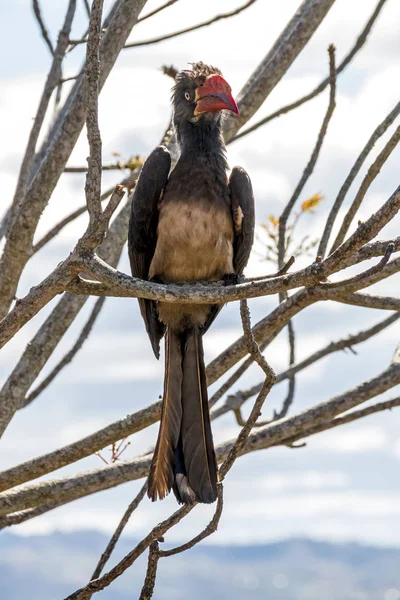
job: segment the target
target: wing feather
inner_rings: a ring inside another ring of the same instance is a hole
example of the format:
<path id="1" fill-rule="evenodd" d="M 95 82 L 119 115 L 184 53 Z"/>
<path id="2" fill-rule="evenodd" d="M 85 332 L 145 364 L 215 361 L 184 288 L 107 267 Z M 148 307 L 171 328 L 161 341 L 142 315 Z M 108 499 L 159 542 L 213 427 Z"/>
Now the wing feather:
<path id="1" fill-rule="evenodd" d="M 149 267 L 156 247 L 158 219 L 158 204 L 168 179 L 171 162 L 170 154 L 165 147 L 159 145 L 149 156 L 143 166 L 133 195 L 128 234 L 128 247 L 132 276 L 148 280 Z M 147 299 L 138 299 L 141 313 L 156 357 L 159 358 L 160 341 L 165 333 L 165 327 L 158 317 L 155 302 Z"/>
<path id="2" fill-rule="evenodd" d="M 249 177 L 245 170 L 240 167 L 233 167 L 229 181 L 232 206 L 232 212 L 235 225 L 234 248 L 234 269 L 236 274 L 242 275 L 249 258 L 254 239 L 255 217 L 255 210 L 254 199 L 251 182 Z"/>

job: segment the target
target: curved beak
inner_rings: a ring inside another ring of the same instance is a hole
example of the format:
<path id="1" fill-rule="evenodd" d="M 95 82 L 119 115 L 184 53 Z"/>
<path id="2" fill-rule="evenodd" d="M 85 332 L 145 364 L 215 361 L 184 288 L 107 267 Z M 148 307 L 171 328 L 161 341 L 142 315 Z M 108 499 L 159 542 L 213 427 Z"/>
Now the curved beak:
<path id="1" fill-rule="evenodd" d="M 215 74 L 207 77 L 202 87 L 197 87 L 195 96 L 196 106 L 194 113 L 196 115 L 207 112 L 219 111 L 224 109 L 229 110 L 239 115 L 239 110 L 235 101 L 231 93 L 231 88 L 222 76 Z"/>

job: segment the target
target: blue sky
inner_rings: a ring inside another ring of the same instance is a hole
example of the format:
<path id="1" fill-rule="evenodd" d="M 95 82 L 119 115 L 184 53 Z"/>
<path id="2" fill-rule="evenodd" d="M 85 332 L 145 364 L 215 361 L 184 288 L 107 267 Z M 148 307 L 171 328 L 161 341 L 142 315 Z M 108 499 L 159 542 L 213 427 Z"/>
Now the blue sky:
<path id="1" fill-rule="evenodd" d="M 399 414 L 394 411 L 312 438 L 303 450 L 277 448 L 240 458 L 228 478 L 223 519 L 213 543 L 251 543 L 298 535 L 334 540 L 356 540 L 382 544 L 399 544 L 396 532 L 400 523 L 400 457 Z M 75 440 L 155 400 L 162 389 L 163 364 L 155 362 L 134 300 L 108 299 L 95 330 L 78 357 L 32 405 L 16 415 L 2 441 L 0 467 L 6 467 Z M 123 158 L 136 153 L 146 154 L 157 144 L 168 120 L 171 81 L 158 70 L 163 62 L 185 68 L 188 62 L 199 59 L 219 66 L 236 94 L 300 3 L 296 0 L 276 4 L 260 0 L 239 17 L 159 45 L 123 51 L 101 95 L 99 112 L 105 163 L 113 159 L 112 152 L 119 152 Z M 298 232 L 318 237 L 335 195 L 371 132 L 398 101 L 400 4 L 394 0 L 388 1 L 368 43 L 338 81 L 337 105 L 316 171 L 299 201 L 319 191 L 326 199 L 316 214 L 303 219 Z M 0 41 L 3 60 L 0 65 L 0 182 L 4 207 L 13 194 L 19 163 L 49 64 L 49 54 L 40 37 L 28 0 L 17 0 L 0 9 L 4 33 Z M 254 185 L 259 223 L 270 214 L 279 214 L 300 177 L 313 146 L 327 103 L 326 94 L 228 147 L 229 165 L 240 164 L 249 172 Z M 257 119 L 313 88 L 327 73 L 327 45 L 336 44 L 338 61 L 347 53 L 376 3 L 337 0 L 320 29 L 257 115 Z M 300 375 L 293 413 L 342 392 L 386 368 L 400 335 L 396 324 L 373 341 L 357 347 L 357 356 L 340 352 Z M 111 531 L 139 485 L 132 482 L 63 507 L 15 529 L 22 534 L 86 528 Z M 326 302 L 308 309 L 295 320 L 299 359 L 332 341 L 378 322 L 386 314 Z M 135 28 L 132 41 L 171 31 L 232 8 L 233 2 L 201 2 L 201 10 L 193 11 L 190 0 L 182 0 L 167 11 Z M 83 217 L 64 230 L 60 238 L 34 257 L 28 265 L 19 290 L 20 295 L 49 272 L 68 252 L 86 225 Z M 84 176 L 64 174 L 39 224 L 38 237 L 84 200 Z M 360 220 L 369 216 L 398 185 L 400 149 L 396 150 L 371 188 L 359 213 Z M 237 304 L 230 304 L 204 339 L 209 361 L 241 333 Z M 27 325 L 3 351 L 0 377 L 4 380 L 47 313 L 49 307 Z M 128 526 L 134 536 L 146 533 L 149 527 L 176 507 L 173 497 L 161 503 L 144 502 Z M 209 516 L 211 507 L 200 507 L 170 535 L 170 539 L 183 539 L 196 532 Z M 44 376 L 69 348 L 93 305 L 89 301 L 43 371 Z M 40 3 L 53 39 L 64 15 L 65 1 L 45 0 Z M 284 334 L 267 350 L 267 357 L 278 372 L 286 368 L 287 354 Z M 132 438 L 126 457 L 133 456 L 154 444 L 157 425 Z M 232 437 L 239 430 L 230 414 L 215 422 L 216 442 Z M 250 302 L 254 323 L 277 303 L 275 297 Z M 265 418 L 284 399 L 286 384 L 275 388 L 264 409 Z M 87 154 L 86 137 L 82 134 L 69 164 L 84 165 Z M 102 466 L 96 456 L 58 472 L 56 476 Z M 76 74 L 83 56 L 83 48 L 69 55 L 64 76 Z M 397 295 L 400 277 L 377 285 L 376 292 Z M 260 274 L 272 269 L 254 255 L 247 273 Z M 378 236 L 382 239 L 399 234 L 399 216 Z M 86 25 L 80 2 L 73 36 L 78 38 Z M 240 388 L 262 378 L 255 367 L 244 376 Z M 104 188 L 119 181 L 119 173 L 106 173 L 103 180 Z M 374 149 L 363 173 L 391 134 L 390 130 Z M 119 268 L 129 272 L 126 251 Z M 350 203 L 357 186 L 353 186 L 347 199 Z M 158 5 L 149 2 L 146 11 Z"/>

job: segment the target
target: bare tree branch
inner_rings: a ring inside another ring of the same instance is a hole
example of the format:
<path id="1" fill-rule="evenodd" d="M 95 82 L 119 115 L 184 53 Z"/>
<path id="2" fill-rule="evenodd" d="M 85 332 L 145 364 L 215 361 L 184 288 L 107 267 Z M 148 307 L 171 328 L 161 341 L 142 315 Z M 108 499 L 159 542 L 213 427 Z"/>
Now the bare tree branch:
<path id="1" fill-rule="evenodd" d="M 162 5 L 156 9 L 155 9 L 142 17 L 138 18 L 138 23 L 146 20 L 159 13 L 160 12 L 176 3 L 179 0 L 169 0 Z"/>
<path id="2" fill-rule="evenodd" d="M 395 322 L 400 318 L 400 314 L 396 313 L 379 322 L 373 326 L 356 334 L 351 335 L 336 342 L 332 342 L 323 348 L 313 353 L 305 359 L 294 365 L 276 376 L 276 384 L 280 383 L 312 365 L 316 362 L 335 352 L 342 351 L 350 349 L 355 354 L 353 347 L 358 344 L 362 343 L 377 335 Z M 259 392 L 263 384 L 261 382 L 246 390 L 240 390 L 228 396 L 223 404 L 215 408 L 211 413 L 211 418 L 214 419 L 224 414 L 230 410 L 235 410 L 240 407 L 246 400 Z M 286 415 L 277 414 L 276 418 L 281 418 Z"/>
<path id="3" fill-rule="evenodd" d="M 11 526 L 20 524 L 26 521 L 46 513 L 47 512 L 55 509 L 63 504 L 63 502 L 56 502 L 47 504 L 35 507 L 35 508 L 12 513 L 6 516 L 0 517 L 0 530 Z"/>
<path id="4" fill-rule="evenodd" d="M 251 133 L 265 124 L 280 116 L 288 113 L 314 98 L 323 92 L 329 84 L 329 75 L 311 92 L 296 101 L 289 104 L 268 115 L 250 127 L 236 134 L 233 138 L 229 140 L 228 144 L 233 142 Z M 338 76 L 348 65 L 361 48 L 363 47 L 371 31 L 373 26 L 379 15 L 387 0 L 379 0 L 374 10 L 364 28 L 358 37 L 354 45 L 336 69 L 336 76 Z"/>
<path id="5" fill-rule="evenodd" d="M 32 166 L 36 147 L 39 136 L 48 108 L 51 97 L 61 77 L 61 64 L 65 55 L 76 7 L 76 0 L 70 0 L 68 6 L 63 26 L 59 33 L 57 44 L 54 53 L 51 44 L 51 50 L 53 57 L 53 61 L 45 84 L 25 151 L 21 165 L 16 188 L 12 204 L 3 220 L 4 222 L 3 233 L 6 234 L 17 214 L 19 205 L 22 201 L 27 187 Z M 39 5 L 35 0 L 33 0 L 33 7 L 39 23 L 42 23 Z M 43 35 L 48 35 L 44 27 L 44 31 Z"/>
<path id="6" fill-rule="evenodd" d="M 103 570 L 105 565 L 109 559 L 121 535 L 131 516 L 142 500 L 147 490 L 147 480 L 134 499 L 129 505 L 118 525 L 112 536 L 95 569 L 92 575 L 91 580 L 97 579 Z"/>
<path id="7" fill-rule="evenodd" d="M 2 294 L 0 300 L 0 318 L 4 316 L 13 298 L 22 271 L 32 252 L 32 241 L 39 218 L 53 191 L 79 136 L 86 117 L 86 78 L 83 74 L 77 81 L 66 104 L 66 110 L 62 112 L 61 120 L 55 123 L 50 152 L 45 155 L 19 206 L 18 216 L 11 222 L 3 255 L 0 264 L 0 281 L 2 288 Z M 122 47 L 137 19 L 139 13 L 147 0 L 126 0 L 115 4 L 116 9 L 102 41 L 100 49 L 100 62 L 101 60 L 99 87 L 102 87 L 110 72 Z"/>
<path id="8" fill-rule="evenodd" d="M 86 61 L 86 116 L 87 134 L 90 153 L 88 160 L 88 169 L 85 186 L 86 201 L 88 209 L 91 225 L 98 219 L 102 213 L 100 196 L 101 192 L 102 150 L 102 145 L 98 119 L 98 100 L 100 69 L 99 52 L 103 4 L 103 0 L 93 0 L 90 17 L 89 26 L 89 34 L 87 46 Z"/>
<path id="9" fill-rule="evenodd" d="M 340 414 L 346 412 L 400 384 L 400 354 L 398 350 L 391 365 L 378 375 L 356 387 L 296 415 L 282 419 L 258 428 L 250 434 L 240 454 L 244 454 L 283 443 L 294 436 L 307 435 L 307 430 L 333 419 Z M 81 474 L 25 486 L 0 494 L 0 516 L 9 514 L 37 506 L 61 501 L 65 503 L 101 490 L 116 486 L 126 481 L 147 476 L 151 461 L 151 454 L 129 460 L 124 463 L 118 463 Z M 221 444 L 216 448 L 217 459 L 220 463 L 227 457 L 237 442 L 236 438 Z"/>
<path id="10" fill-rule="evenodd" d="M 256 2 L 256 0 L 248 0 L 245 4 L 229 12 L 220 14 L 210 19 L 196 25 L 154 38 L 147 40 L 125 44 L 124 49 L 149 45 L 157 43 L 180 36 L 181 35 L 203 28 L 221 20 L 235 16 L 239 14 Z M 155 12 L 157 12 L 165 7 L 162 7 Z M 149 15 L 150 17 L 154 12 Z M 169 6 L 171 3 L 167 3 Z"/>
<path id="11" fill-rule="evenodd" d="M 194 505 L 181 508 L 168 518 L 152 529 L 150 533 L 127 555 L 112 569 L 102 577 L 91 582 L 86 586 L 78 590 L 64 600 L 87 600 L 92 594 L 102 590 L 109 585 L 127 569 L 131 566 L 136 559 L 149 547 L 152 542 L 161 538 L 169 529 L 180 521 L 194 508 Z"/>
<path id="12" fill-rule="evenodd" d="M 398 144 L 400 140 L 400 126 L 399 126 L 371 166 L 370 166 L 366 175 L 353 201 L 344 218 L 339 231 L 333 244 L 332 243 L 331 253 L 343 242 L 353 220 L 370 186 L 379 173 L 382 167 Z"/>
<path id="13" fill-rule="evenodd" d="M 216 510 L 211 520 L 205 529 L 199 534 L 186 543 L 174 548 L 167 550 L 160 550 L 160 557 L 169 557 L 185 551 L 191 548 L 207 537 L 214 533 L 217 529 L 222 514 L 223 506 L 223 483 L 217 483 L 217 494 L 218 494 Z"/>
<path id="14" fill-rule="evenodd" d="M 368 155 L 380 137 L 384 134 L 400 113 L 400 101 L 375 130 L 358 157 L 345 181 L 341 187 L 337 197 L 329 214 L 317 251 L 317 255 L 324 258 L 334 223 L 348 191 L 360 170 Z"/>
<path id="15" fill-rule="evenodd" d="M 87 211 L 87 206 L 86 204 L 71 213 L 52 228 L 33 246 L 33 254 L 37 252 L 45 246 L 50 241 L 59 234 L 62 229 Z M 132 178 L 133 172 L 127 177 L 122 180 L 119 185 L 125 187 L 129 190 L 134 188 L 137 177 L 137 172 Z M 101 195 L 100 199 L 102 202 L 109 198 L 116 187 L 114 186 L 108 189 Z M 129 204 L 130 206 L 130 200 L 128 200 Z"/>
<path id="16" fill-rule="evenodd" d="M 61 338 L 84 303 L 86 298 L 69 297 L 57 306 L 36 335 L 31 346 L 29 345 L 0 392 L 0 437 L 14 414 L 20 407 L 29 388 L 55 348 Z M 46 304 L 66 287 L 67 282 L 80 271 L 77 261 L 81 251 L 92 252 L 104 235 L 108 227 L 109 220 L 124 195 L 122 186 L 117 186 L 107 206 L 101 216 L 93 226 L 89 224 L 88 229 L 79 241 L 70 256 L 62 263 L 38 286 L 32 289 L 24 299 L 18 301 L 15 307 L 0 323 L 0 344 L 3 344 Z M 61 319 L 54 318 L 54 313 L 66 311 Z"/>
<path id="17" fill-rule="evenodd" d="M 341 298 L 335 298 L 335 301 L 342 303 L 369 308 L 373 308 L 383 310 L 391 310 L 400 311 L 400 298 L 378 296 L 367 294 L 357 292 L 357 293 L 348 294 Z"/>
<path id="18" fill-rule="evenodd" d="M 3 347 L 21 328 L 25 324 L 32 318 L 47 304 L 58 294 L 63 291 L 67 283 L 78 271 L 78 267 L 72 265 L 70 260 L 68 259 L 62 263 L 47 277 L 39 284 L 31 289 L 27 296 L 22 299 L 17 299 L 14 307 L 10 313 L 0 321 L 0 347 Z"/>
<path id="19" fill-rule="evenodd" d="M 347 424 L 379 412 L 392 409 L 400 405 L 400 396 L 394 399 L 380 402 L 360 410 L 352 411 L 344 416 L 342 417 L 337 417 L 318 426 L 308 429 L 304 434 L 292 437 L 284 441 L 288 444 L 293 444 L 299 440 L 319 433 L 326 430 Z"/>
<path id="20" fill-rule="evenodd" d="M 288 391 L 281 408 L 278 412 L 274 411 L 274 419 L 280 419 L 286 416 L 292 404 L 294 399 L 295 389 L 295 374 L 292 370 L 295 363 L 295 336 L 294 329 L 292 321 L 289 321 L 288 326 L 289 356 L 289 367 L 288 371 L 291 371 L 291 373 L 288 377 L 289 380 Z"/>
<path id="21" fill-rule="evenodd" d="M 275 373 L 261 353 L 252 333 L 250 318 L 250 314 L 246 300 L 242 300 L 240 304 L 240 311 L 244 334 L 249 354 L 251 354 L 254 360 L 261 368 L 264 372 L 265 376 L 265 380 L 246 422 L 240 432 L 235 443 L 223 463 L 219 470 L 219 480 L 223 481 L 237 457 L 241 452 L 253 427 L 260 415 L 263 404 L 274 384 L 276 379 Z"/>
<path id="22" fill-rule="evenodd" d="M 5 470 L 0 473 L 0 491 L 6 490 L 46 474 L 89 456 L 115 442 L 144 429 L 159 420 L 161 412 L 161 402 L 158 401 L 109 425 L 82 439 L 54 451 Z"/>
<path id="23" fill-rule="evenodd" d="M 45 25 L 41 13 L 40 6 L 38 0 L 33 0 L 33 10 L 40 29 L 42 34 L 43 39 L 49 50 L 51 55 L 54 55 L 54 50 L 53 45 L 50 39 Z"/>
<path id="24" fill-rule="evenodd" d="M 159 545 L 158 541 L 154 541 L 150 543 L 149 549 L 148 564 L 144 583 L 139 599 L 140 600 L 150 600 L 153 595 L 156 579 L 157 567 L 160 556 Z"/>
<path id="25" fill-rule="evenodd" d="M 96 302 L 91 313 L 76 342 L 71 349 L 38 386 L 27 395 L 20 408 L 24 408 L 27 406 L 41 394 L 51 383 L 61 371 L 66 366 L 70 363 L 81 348 L 89 335 L 103 306 L 106 299 L 105 297 L 101 297 Z M 81 299 L 85 302 L 85 298 Z"/>
<path id="26" fill-rule="evenodd" d="M 299 8 L 279 37 L 269 52 L 250 77 L 238 95 L 239 116 L 228 116 L 224 123 L 224 135 L 227 142 L 234 137 L 240 128 L 254 115 L 283 76 L 314 33 L 334 3 L 334 0 L 304 0 Z"/>
<path id="27" fill-rule="evenodd" d="M 282 213 L 279 219 L 278 257 L 278 268 L 282 268 L 285 260 L 286 238 L 286 232 L 287 222 L 292 210 L 302 191 L 306 183 L 313 172 L 315 166 L 332 116 L 336 105 L 336 80 L 335 57 L 335 47 L 331 44 L 328 49 L 329 57 L 329 78 L 330 92 L 328 105 L 318 136 L 317 141 L 307 165 L 297 186 L 293 194 Z"/>

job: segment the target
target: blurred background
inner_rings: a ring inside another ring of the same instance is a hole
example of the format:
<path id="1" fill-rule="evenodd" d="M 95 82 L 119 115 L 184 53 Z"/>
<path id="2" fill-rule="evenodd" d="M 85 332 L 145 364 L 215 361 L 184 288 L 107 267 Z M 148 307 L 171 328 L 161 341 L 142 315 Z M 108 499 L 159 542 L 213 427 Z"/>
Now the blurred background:
<path id="1" fill-rule="evenodd" d="M 400 433 L 400 411 L 382 413 L 314 437 L 302 449 L 274 448 L 239 458 L 225 484 L 225 507 L 218 531 L 194 551 L 161 561 L 155 599 L 230 598 L 396 600 L 400 599 Z M 2 469 L 65 445 L 155 401 L 162 390 L 163 360 L 155 361 L 134 299 L 108 299 L 92 334 L 77 357 L 36 401 L 17 413 L 2 440 L 0 463 Z M 160 70 L 163 63 L 185 69 L 189 62 L 200 60 L 219 66 L 236 95 L 299 6 L 299 0 L 259 0 L 242 14 L 166 42 L 123 50 L 99 98 L 104 163 L 147 155 L 159 141 L 169 120 L 171 79 Z M 0 596 L 3 600 L 58 599 L 85 583 L 128 503 L 143 483 L 133 482 L 79 500 L 0 534 Z M 316 169 L 298 204 L 317 193 L 325 197 L 315 210 L 302 215 L 297 228 L 298 237 L 318 238 L 337 192 L 373 130 L 399 100 L 400 2 L 388 0 L 365 46 L 338 79 L 337 105 Z M 244 166 L 252 179 L 257 207 L 258 237 L 247 274 L 258 275 L 275 270 L 265 259 L 265 232 L 261 226 L 272 216 L 279 216 L 306 166 L 328 103 L 328 89 L 316 99 L 229 145 L 227 162 Z M 13 195 L 20 163 L 50 61 L 28 0 L 0 4 L 2 28 L 0 74 L 0 184 L 4 210 Z M 314 36 L 255 117 L 254 121 L 312 90 L 328 73 L 327 46 L 333 42 L 337 48 L 337 63 L 347 53 L 376 5 L 375 0 L 337 0 Z M 388 365 L 400 337 L 397 323 L 352 352 L 338 352 L 299 374 L 292 414 L 336 395 L 379 373 Z M 294 322 L 298 336 L 298 361 L 331 342 L 375 324 L 387 313 L 327 302 L 307 308 Z M 130 41 L 146 40 L 191 25 L 239 6 L 239 2 L 203 0 L 200 4 L 183 0 L 134 28 Z M 18 295 L 37 283 L 67 255 L 86 226 L 85 215 L 63 230 L 62 234 L 29 262 Z M 38 239 L 65 215 L 84 203 L 84 174 L 64 174 L 39 224 Z M 113 562 L 177 506 L 174 497 L 159 503 L 144 500 L 130 521 Z M 207 363 L 242 333 L 237 302 L 226 306 L 204 341 Z M 381 205 L 399 184 L 400 148 L 394 151 L 367 195 L 357 218 L 364 220 Z M 48 305 L 2 351 L 0 377 L 4 381 L 20 354 L 54 304 Z M 138 596 L 145 566 L 142 560 L 100 596 L 105 599 L 122 600 Z M 212 514 L 212 507 L 201 506 L 168 534 L 167 542 L 183 542 L 203 528 Z M 89 301 L 43 371 L 44 377 L 73 344 L 94 303 Z M 51 38 L 55 40 L 66 9 L 65 0 L 42 0 L 41 7 Z M 158 424 L 133 436 L 121 459 L 135 456 L 154 445 Z M 283 332 L 265 354 L 277 373 L 288 367 L 287 334 Z M 213 422 L 215 443 L 234 437 L 240 431 L 232 412 Z M 66 56 L 64 78 L 77 74 L 86 51 L 83 44 Z M 263 408 L 263 418 L 269 418 L 286 397 L 286 382 L 276 387 Z M 254 324 L 278 303 L 274 296 L 249 302 Z M 87 143 L 84 131 L 68 164 L 75 166 L 86 165 Z M 100 458 L 93 456 L 60 471 L 57 476 L 102 466 Z M 72 37 L 80 38 L 88 23 L 83 2 L 79 2 Z M 377 145 L 347 197 L 350 203 L 365 171 L 391 134 L 391 129 Z M 395 295 L 400 276 L 374 286 L 375 293 Z M 252 367 L 235 388 L 240 390 L 262 379 L 258 368 Z M 398 216 L 380 233 L 380 239 L 398 236 L 400 221 Z M 104 172 L 103 188 L 119 182 L 124 172 Z M 118 268 L 129 273 L 126 250 Z M 144 13 L 158 7 L 160 1 L 148 0 Z M 302 256 L 295 267 L 309 263 L 310 256 Z M 105 15 L 112 3 L 105 0 Z"/>

